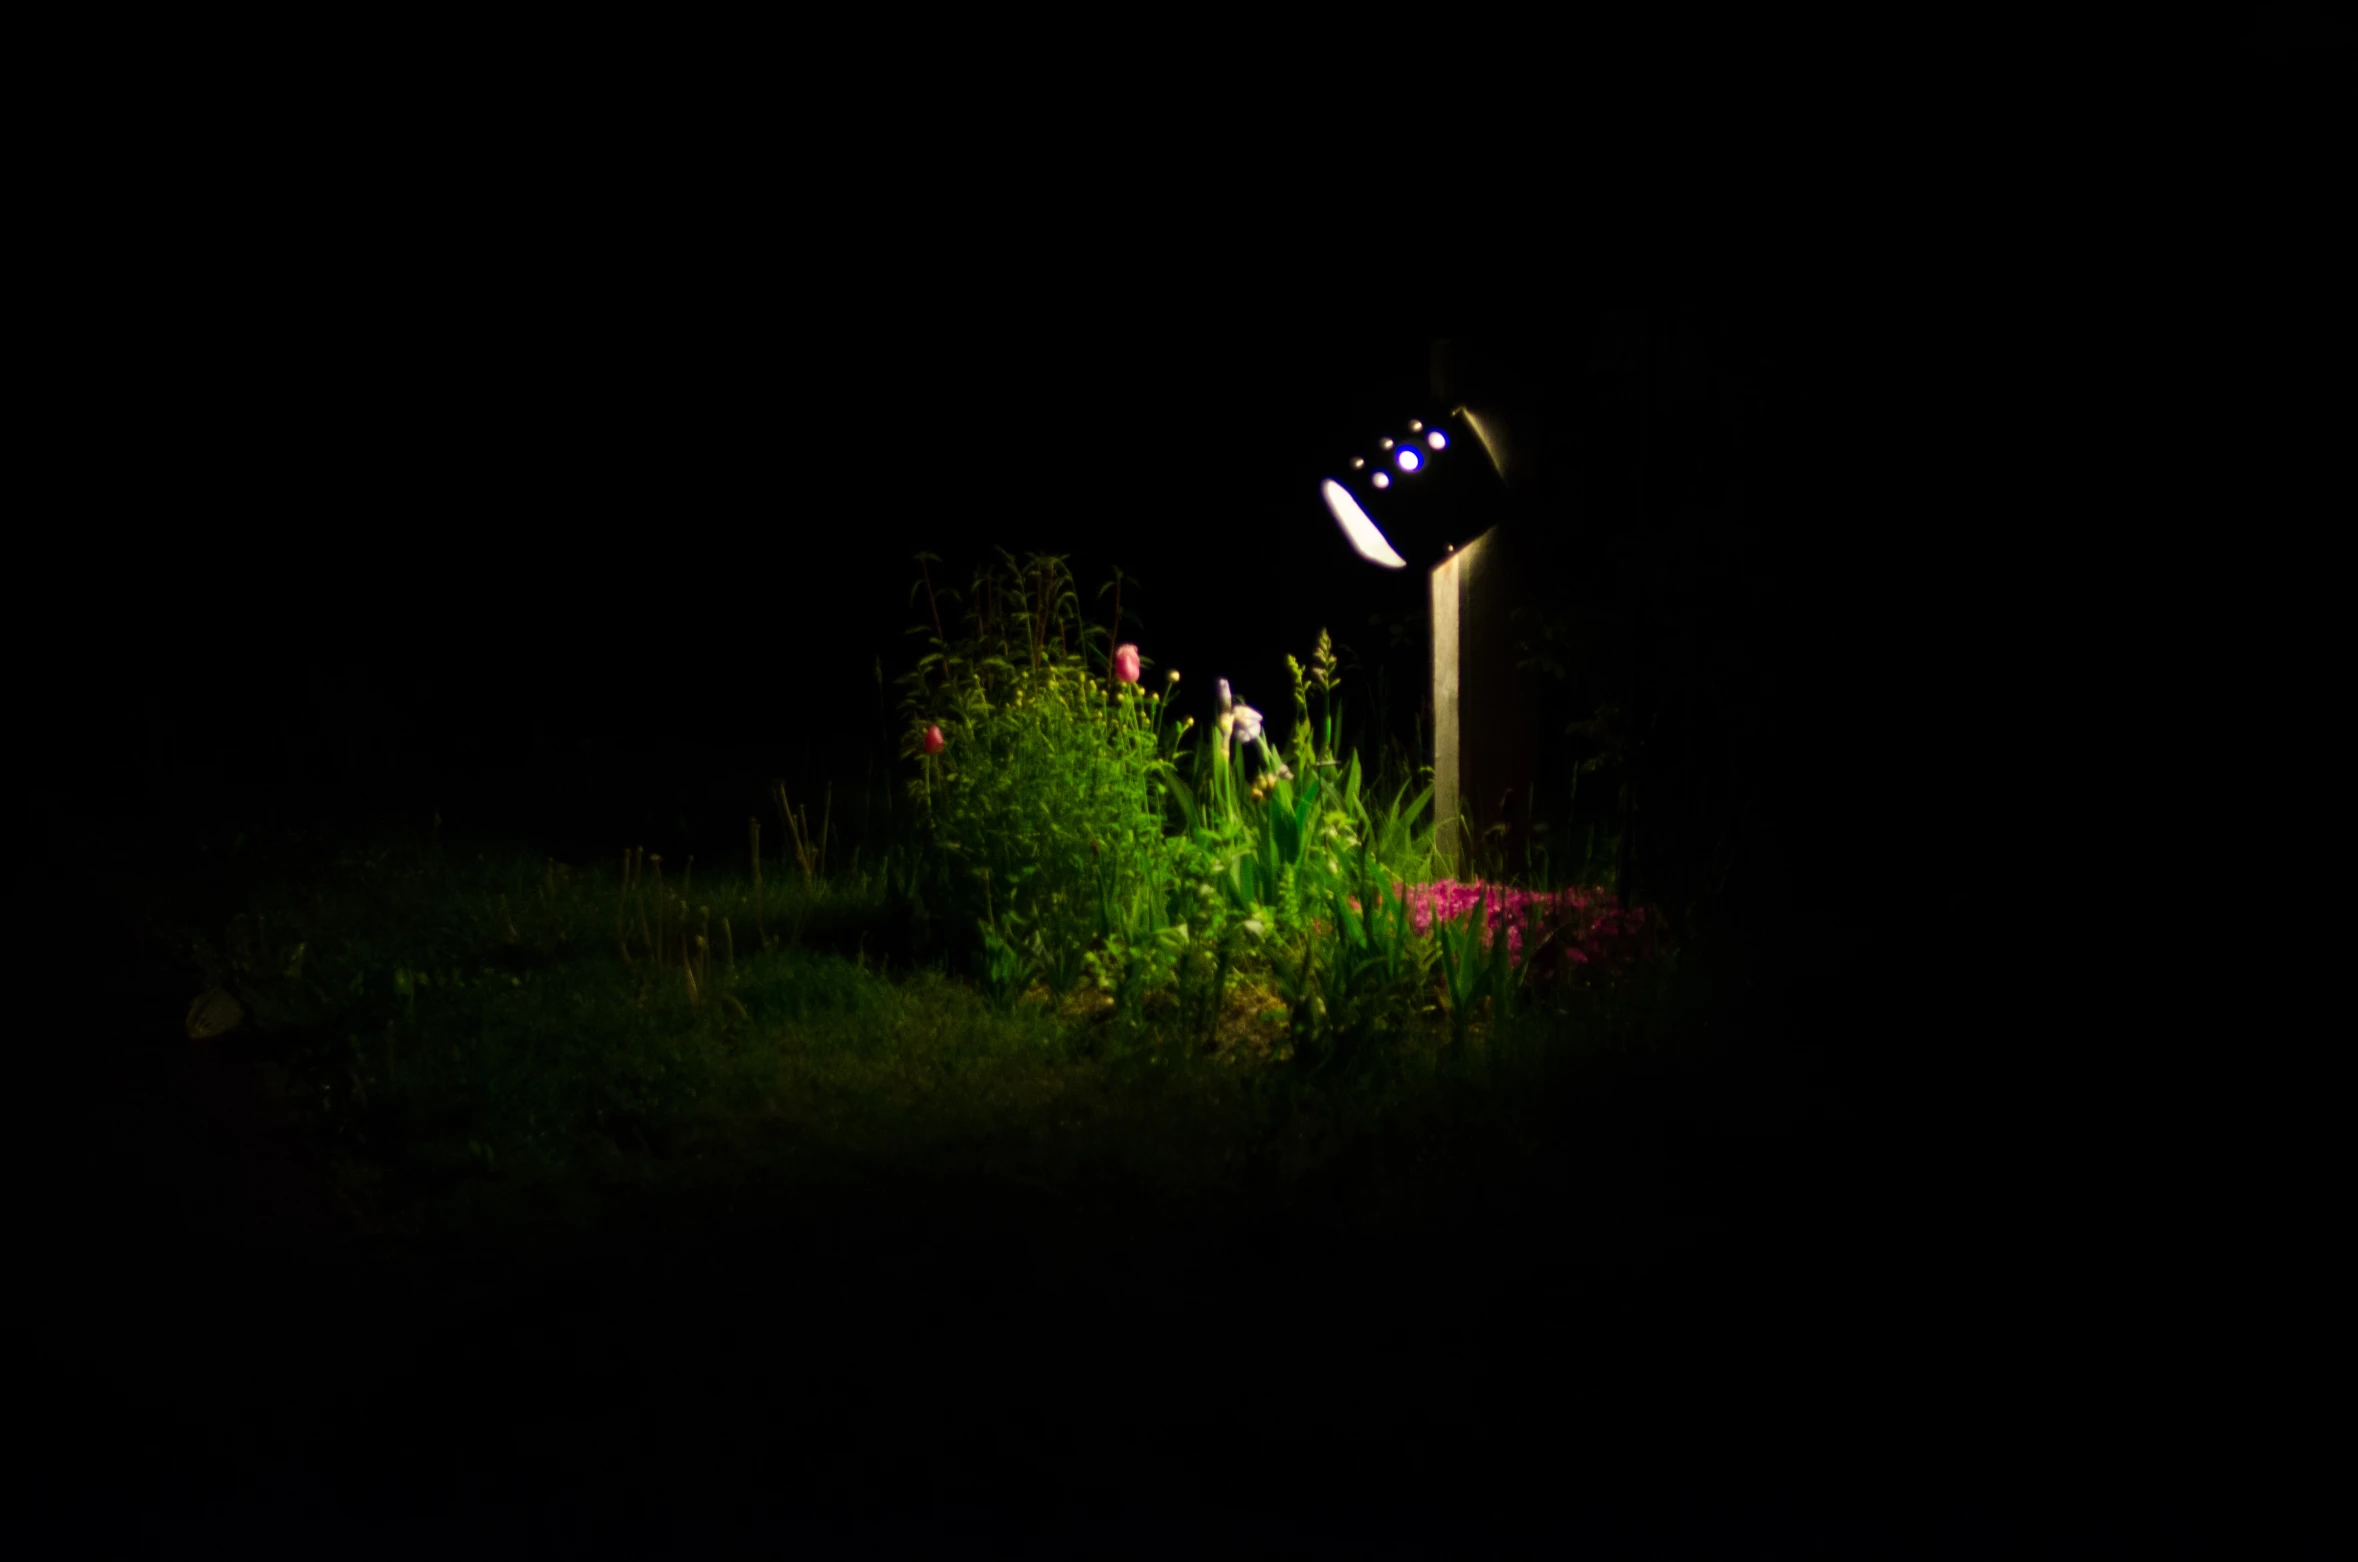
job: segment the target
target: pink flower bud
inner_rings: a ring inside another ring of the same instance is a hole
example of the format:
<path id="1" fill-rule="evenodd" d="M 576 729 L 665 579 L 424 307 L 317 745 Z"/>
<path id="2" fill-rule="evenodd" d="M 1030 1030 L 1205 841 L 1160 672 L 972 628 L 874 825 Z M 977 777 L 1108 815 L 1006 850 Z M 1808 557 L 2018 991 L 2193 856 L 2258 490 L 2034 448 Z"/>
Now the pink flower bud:
<path id="1" fill-rule="evenodd" d="M 1135 684 L 1140 680 L 1140 659 L 1137 647 L 1133 644 L 1123 644 L 1116 649 L 1113 659 L 1115 675 L 1121 682 Z"/>
<path id="2" fill-rule="evenodd" d="M 945 746 L 945 739 L 938 725 L 928 727 L 923 740 L 924 753 L 929 756 L 938 755 Z"/>

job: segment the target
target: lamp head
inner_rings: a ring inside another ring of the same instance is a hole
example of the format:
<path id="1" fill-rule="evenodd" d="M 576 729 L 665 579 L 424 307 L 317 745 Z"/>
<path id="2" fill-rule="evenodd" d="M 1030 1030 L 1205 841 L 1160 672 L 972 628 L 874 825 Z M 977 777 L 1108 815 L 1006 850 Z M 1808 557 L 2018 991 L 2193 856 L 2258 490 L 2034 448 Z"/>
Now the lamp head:
<path id="1" fill-rule="evenodd" d="M 1385 568 L 1429 567 L 1444 558 L 1453 545 L 1481 534 L 1496 522 L 1504 498 L 1503 463 L 1481 430 L 1479 416 L 1462 407 L 1449 411 L 1407 417 L 1340 457 L 1319 489 L 1327 509 L 1354 550 L 1364 559 Z"/>

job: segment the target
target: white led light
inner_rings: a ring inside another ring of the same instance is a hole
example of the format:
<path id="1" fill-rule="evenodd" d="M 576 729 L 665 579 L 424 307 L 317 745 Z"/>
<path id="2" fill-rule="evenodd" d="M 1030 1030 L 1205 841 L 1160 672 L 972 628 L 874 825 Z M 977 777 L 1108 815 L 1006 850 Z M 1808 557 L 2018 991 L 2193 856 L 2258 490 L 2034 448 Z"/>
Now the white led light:
<path id="1" fill-rule="evenodd" d="M 1381 448 L 1388 450 L 1392 448 L 1394 443 L 1391 439 L 1385 438 L 1380 442 Z"/>
<path id="2" fill-rule="evenodd" d="M 1421 432 L 1423 429 L 1423 424 L 1417 420 L 1411 420 L 1408 425 L 1410 432 Z"/>
<path id="3" fill-rule="evenodd" d="M 1402 448 L 1398 454 L 1398 463 L 1403 471 L 1412 472 L 1418 469 L 1419 463 L 1419 458 L 1416 452 L 1410 448 Z"/>
<path id="4" fill-rule="evenodd" d="M 1350 464 L 1353 469 L 1359 469 L 1364 467 L 1364 460 L 1361 458 L 1353 458 Z"/>
<path id="5" fill-rule="evenodd" d="M 1346 489 L 1331 479 L 1322 483 L 1322 495 L 1355 550 L 1365 559 L 1388 568 L 1406 568 L 1406 562 L 1392 547 Z"/>
<path id="6" fill-rule="evenodd" d="M 1380 489 L 1388 488 L 1390 481 L 1389 475 L 1378 470 L 1373 476 L 1372 480 L 1375 486 Z"/>
<path id="7" fill-rule="evenodd" d="M 1428 442 L 1432 449 L 1437 451 L 1446 447 L 1446 441 L 1443 434 L 1436 429 L 1428 435 Z"/>

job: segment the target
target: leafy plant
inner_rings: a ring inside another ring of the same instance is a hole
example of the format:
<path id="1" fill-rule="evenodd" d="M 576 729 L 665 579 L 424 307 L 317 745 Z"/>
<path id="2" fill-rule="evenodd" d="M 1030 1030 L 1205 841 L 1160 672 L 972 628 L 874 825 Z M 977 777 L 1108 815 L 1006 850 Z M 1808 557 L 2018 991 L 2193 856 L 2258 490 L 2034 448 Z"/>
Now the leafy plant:
<path id="1" fill-rule="evenodd" d="M 1120 912 L 1141 889 L 1150 898 L 1168 891 L 1172 845 L 1164 826 L 1170 764 L 1162 740 L 1163 698 L 1129 679 L 1143 658 L 1117 655 L 1106 630 L 1083 621 L 1064 561 L 1040 556 L 1019 564 L 1009 556 L 1000 570 L 979 573 L 963 602 L 934 587 L 930 558 L 920 560 L 930 616 L 916 631 L 931 641 L 903 686 L 910 733 L 902 751 L 924 767 L 912 786 L 935 895 L 947 904 L 949 926 L 977 929 L 976 958 L 1005 973 L 1008 957 L 990 943 L 995 938 L 1061 991 L 1084 979 L 1091 947 L 1125 929 Z M 953 620 L 970 627 L 955 643 L 944 635 Z"/>
<path id="2" fill-rule="evenodd" d="M 1029 965 L 1020 952 L 987 921 L 981 924 L 982 955 L 978 968 L 981 986 L 995 1007 L 1004 1008 L 1022 991 L 1029 973 Z"/>
<path id="3" fill-rule="evenodd" d="M 1482 947 L 1482 924 L 1486 908 L 1478 903 L 1465 912 L 1463 921 L 1436 920 L 1433 927 L 1446 984 L 1447 1004 L 1453 1042 L 1462 1049 L 1467 1043 L 1469 1025 L 1477 1003 L 1487 994 L 1494 978 L 1494 967 Z"/>

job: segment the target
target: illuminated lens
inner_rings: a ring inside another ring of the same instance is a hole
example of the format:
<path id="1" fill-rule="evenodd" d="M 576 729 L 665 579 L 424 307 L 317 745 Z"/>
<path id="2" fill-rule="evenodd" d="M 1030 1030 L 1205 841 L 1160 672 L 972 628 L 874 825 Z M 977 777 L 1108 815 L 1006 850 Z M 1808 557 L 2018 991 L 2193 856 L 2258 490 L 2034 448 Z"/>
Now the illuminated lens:
<path id="1" fill-rule="evenodd" d="M 1353 469 L 1359 469 L 1364 467 L 1364 460 L 1361 458 L 1352 458 L 1351 465 Z"/>
<path id="2" fill-rule="evenodd" d="M 1418 469 L 1419 463 L 1419 457 L 1413 449 L 1403 448 L 1398 452 L 1398 463 L 1402 470 L 1412 472 Z"/>
<path id="3" fill-rule="evenodd" d="M 1446 441 L 1441 431 L 1435 430 L 1428 435 L 1428 442 L 1432 449 L 1437 451 L 1446 447 Z"/>
<path id="4" fill-rule="evenodd" d="M 1408 427 L 1411 432 L 1421 432 L 1423 429 L 1423 424 L 1417 420 L 1411 420 Z"/>
<path id="5" fill-rule="evenodd" d="M 1322 483 L 1322 495 L 1355 551 L 1363 558 L 1388 568 L 1406 568 L 1406 562 L 1392 547 L 1346 489 L 1331 479 Z"/>
<path id="6" fill-rule="evenodd" d="M 1390 481 L 1389 475 L 1379 471 L 1373 475 L 1373 483 L 1378 489 L 1388 488 Z"/>
<path id="7" fill-rule="evenodd" d="M 1394 443 L 1390 438 L 1385 438 L 1380 443 L 1381 448 L 1388 450 L 1393 448 Z"/>

